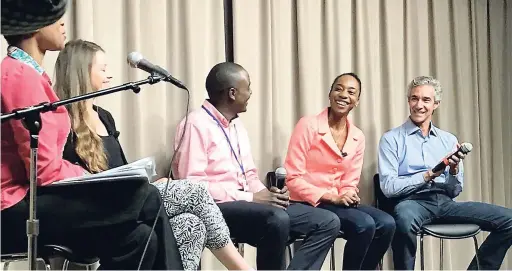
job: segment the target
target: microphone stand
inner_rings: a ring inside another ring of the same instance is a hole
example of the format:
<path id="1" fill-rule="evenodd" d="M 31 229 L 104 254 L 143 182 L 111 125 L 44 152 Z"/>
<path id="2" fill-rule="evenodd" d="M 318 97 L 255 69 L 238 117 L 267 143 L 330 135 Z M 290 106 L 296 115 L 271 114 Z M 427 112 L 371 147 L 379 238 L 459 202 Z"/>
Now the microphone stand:
<path id="1" fill-rule="evenodd" d="M 54 111 L 60 106 L 69 104 L 125 90 L 132 90 L 135 94 L 140 92 L 140 85 L 148 84 L 152 85 L 164 79 L 163 77 L 152 73 L 148 78 L 140 81 L 126 83 L 122 85 L 74 97 L 67 99 L 54 102 L 55 103 L 46 102 L 33 106 L 14 110 L 10 113 L 0 115 L 1 123 L 13 119 L 21 120 L 25 128 L 29 131 L 30 139 L 30 160 L 29 213 L 29 217 L 26 224 L 26 231 L 28 239 L 28 250 L 29 270 L 36 270 L 37 250 L 37 237 L 39 233 L 39 222 L 36 215 L 37 175 L 37 167 L 38 145 L 39 133 L 42 127 L 42 123 L 40 114 L 50 111 Z"/>

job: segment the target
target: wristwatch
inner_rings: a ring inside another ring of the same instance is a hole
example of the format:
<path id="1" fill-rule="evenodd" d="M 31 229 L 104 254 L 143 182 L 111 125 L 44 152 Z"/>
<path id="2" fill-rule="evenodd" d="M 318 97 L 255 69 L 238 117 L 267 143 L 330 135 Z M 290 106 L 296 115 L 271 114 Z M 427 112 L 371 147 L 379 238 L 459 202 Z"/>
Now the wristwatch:
<path id="1" fill-rule="evenodd" d="M 455 176 L 456 174 L 457 176 L 459 169 L 458 171 L 458 167 L 453 170 L 455 172 L 452 172 L 452 168 L 450 166 L 449 173 L 450 174 Z"/>

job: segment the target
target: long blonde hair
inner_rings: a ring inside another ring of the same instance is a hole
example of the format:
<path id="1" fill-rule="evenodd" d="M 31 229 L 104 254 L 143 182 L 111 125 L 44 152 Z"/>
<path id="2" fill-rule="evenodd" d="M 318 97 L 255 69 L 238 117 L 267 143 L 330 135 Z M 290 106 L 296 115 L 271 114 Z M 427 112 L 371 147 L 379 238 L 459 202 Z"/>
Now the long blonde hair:
<path id="1" fill-rule="evenodd" d="M 59 53 L 55 67 L 55 84 L 54 88 L 59 98 L 64 99 L 92 92 L 93 91 L 90 74 L 91 69 L 95 55 L 99 51 L 105 52 L 100 46 L 92 42 L 81 40 L 75 40 L 67 43 L 64 49 Z M 92 173 L 97 173 L 108 169 L 107 157 L 104 149 L 102 140 L 91 127 L 91 123 L 90 116 L 87 110 L 86 100 L 69 105 L 67 108 L 70 116 L 72 130 L 76 136 L 75 151 L 85 164 L 88 170 Z"/>

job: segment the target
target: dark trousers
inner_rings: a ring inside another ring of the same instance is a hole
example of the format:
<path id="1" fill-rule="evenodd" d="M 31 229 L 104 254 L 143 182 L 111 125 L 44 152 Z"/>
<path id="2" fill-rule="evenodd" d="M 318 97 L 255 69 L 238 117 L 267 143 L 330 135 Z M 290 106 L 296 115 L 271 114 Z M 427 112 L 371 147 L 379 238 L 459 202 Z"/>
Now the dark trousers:
<path id="1" fill-rule="evenodd" d="M 218 205 L 229 227 L 231 235 L 241 242 L 257 247 L 257 270 L 285 270 L 285 254 L 286 244 L 290 237 L 302 234 L 307 236 L 301 246 L 296 252 L 288 267 L 291 270 L 320 270 L 329 249 L 336 238 L 340 228 L 339 220 L 333 213 L 301 203 L 293 203 L 285 210 L 268 205 L 243 201 L 220 203 Z"/>
<path id="2" fill-rule="evenodd" d="M 113 270 L 133 270 L 137 268 L 157 214 L 161 203 L 160 194 L 154 186 L 149 185 L 144 191 L 145 198 L 137 216 L 120 223 L 116 220 L 115 224 L 107 222 L 103 225 L 80 227 L 75 220 L 61 214 L 73 212 L 72 198 L 67 206 L 60 203 L 68 200 L 66 195 L 60 195 L 53 190 L 46 188 L 39 189 L 37 200 L 37 213 L 40 223 L 40 232 L 38 238 L 38 247 L 47 244 L 55 244 L 67 246 L 80 253 L 100 257 L 100 269 Z M 141 270 L 158 269 L 158 270 L 183 269 L 180 256 L 169 221 L 163 208 L 158 217 L 158 221 L 153 233 L 141 266 Z M 11 207 L 1 211 L 2 253 L 17 253 L 27 251 L 27 238 L 25 230 L 25 226 L 29 211 L 29 199 L 28 195 L 23 200 Z M 77 209 L 82 212 L 75 215 L 86 218 L 96 210 L 82 211 Z M 122 214 L 112 213 L 112 216 L 126 217 Z M 110 209 L 106 199 L 104 209 Z M 60 213 L 60 209 L 66 210 Z M 110 195 L 115 199 L 115 195 Z"/>
<path id="3" fill-rule="evenodd" d="M 392 244 L 394 266 L 396 270 L 413 270 L 414 268 L 417 243 L 417 233 L 422 225 L 439 220 L 444 223 L 470 223 L 479 225 L 482 230 L 491 232 L 485 241 L 479 248 L 478 254 L 480 270 L 498 270 L 502 263 L 506 253 L 512 243 L 512 210 L 504 207 L 484 203 L 474 202 L 456 202 L 442 193 L 425 193 L 414 195 L 398 203 L 394 210 L 394 214 L 397 226 L 395 237 Z M 476 261 L 474 258 L 467 269 L 477 269 Z"/>
<path id="4" fill-rule="evenodd" d="M 341 229 L 344 233 L 347 241 L 344 249 L 343 264 L 342 270 L 375 270 L 377 266 L 389 247 L 395 231 L 395 222 L 392 216 L 382 211 L 370 206 L 361 205 L 357 207 L 348 207 L 321 203 L 318 207 L 328 210 L 334 213 L 339 217 L 341 224 Z"/>

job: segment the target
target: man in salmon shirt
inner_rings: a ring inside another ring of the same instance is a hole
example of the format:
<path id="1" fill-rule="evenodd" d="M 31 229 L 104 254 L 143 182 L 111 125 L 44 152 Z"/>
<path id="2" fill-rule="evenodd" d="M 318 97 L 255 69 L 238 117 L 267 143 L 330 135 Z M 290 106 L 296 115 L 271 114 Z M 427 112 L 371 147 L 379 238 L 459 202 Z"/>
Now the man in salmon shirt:
<path id="1" fill-rule="evenodd" d="M 173 165 L 174 176 L 180 179 L 187 178 L 205 183 L 223 214 L 231 233 L 239 241 L 257 247 L 257 269 L 262 270 L 281 270 L 286 268 L 284 259 L 286 243 L 291 236 L 302 234 L 307 236 L 289 264 L 288 269 L 309 270 L 319 270 L 339 231 L 339 219 L 333 213 L 303 204 L 290 204 L 287 188 L 279 189 L 272 186 L 269 191 L 260 181 L 251 152 L 248 133 L 238 115 L 246 111 L 251 92 L 249 75 L 243 67 L 234 63 L 226 62 L 215 65 L 207 76 L 206 87 L 209 97 L 200 108 L 189 114 L 187 123 L 183 120 L 178 127 L 175 140 L 175 150 L 180 143 L 182 131 L 185 130 L 179 151 L 176 155 L 176 161 Z"/>
<path id="2" fill-rule="evenodd" d="M 329 96 L 330 106 L 317 115 L 304 117 L 300 119 L 292 134 L 285 163 L 287 174 L 286 183 L 289 189 L 291 201 L 303 202 L 300 204 L 313 206 L 333 212 L 338 216 L 341 222 L 341 230 L 345 233 L 347 241 L 344 251 L 343 262 L 343 270 L 375 270 L 390 244 L 395 230 L 395 223 L 393 218 L 384 212 L 370 206 L 359 205 L 358 186 L 362 169 L 365 144 L 364 134 L 348 119 L 348 115 L 352 109 L 358 105 L 361 92 L 361 82 L 357 75 L 352 73 L 347 73 L 336 77 L 330 89 Z"/>

